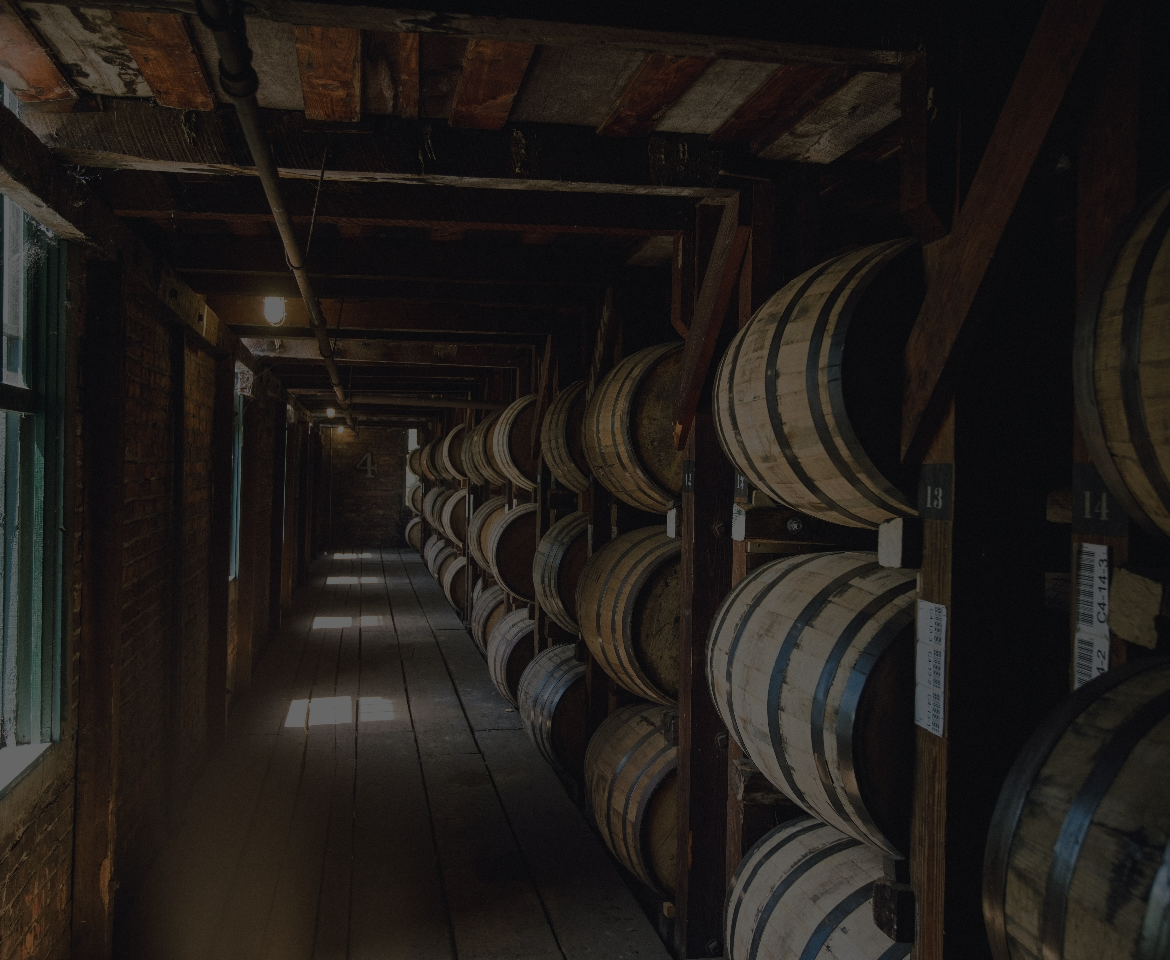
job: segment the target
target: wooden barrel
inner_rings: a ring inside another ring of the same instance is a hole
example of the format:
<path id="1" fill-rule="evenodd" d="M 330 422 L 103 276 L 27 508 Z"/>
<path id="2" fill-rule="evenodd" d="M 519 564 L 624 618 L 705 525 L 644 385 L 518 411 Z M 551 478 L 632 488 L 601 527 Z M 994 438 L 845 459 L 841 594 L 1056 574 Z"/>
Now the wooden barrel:
<path id="1" fill-rule="evenodd" d="M 479 428 L 479 424 L 465 431 L 465 438 L 461 449 L 462 465 L 471 486 L 481 486 L 491 482 L 482 474 L 476 451 L 477 432 Z"/>
<path id="2" fill-rule="evenodd" d="M 417 482 L 410 485 L 407 490 L 405 496 L 405 500 L 410 509 L 416 514 L 421 514 L 422 510 L 423 492 L 422 484 Z"/>
<path id="3" fill-rule="evenodd" d="M 449 601 L 462 618 L 466 609 L 467 591 L 467 585 L 466 558 L 457 555 L 454 560 L 442 570 L 440 580 L 443 590 Z"/>
<path id="4" fill-rule="evenodd" d="M 536 396 L 531 394 L 515 401 L 502 412 L 491 434 L 491 451 L 504 476 L 520 488 L 531 490 L 536 486 L 538 462 L 532 451 L 532 436 L 536 407 Z"/>
<path id="5" fill-rule="evenodd" d="M 523 608 L 504 615 L 489 635 L 486 651 L 489 673 L 497 689 L 513 706 L 517 706 L 517 693 L 522 674 L 534 657 L 534 622 L 528 617 L 527 610 Z"/>
<path id="6" fill-rule="evenodd" d="M 404 536 L 406 540 L 416 551 L 421 549 L 422 545 L 423 521 L 421 517 L 414 516 L 407 523 L 404 532 Z"/>
<path id="7" fill-rule="evenodd" d="M 668 722 L 678 714 L 662 706 L 635 704 L 618 709 L 601 723 L 589 742 L 585 760 L 585 788 L 596 823 L 605 842 L 618 860 L 642 881 L 666 895 L 675 889 L 677 834 L 676 790 L 678 747 L 667 740 Z"/>
<path id="8" fill-rule="evenodd" d="M 431 548 L 425 558 L 429 572 L 438 579 L 438 572 L 443 561 L 449 556 L 454 555 L 455 551 L 451 544 L 447 540 L 439 538 Z"/>
<path id="9" fill-rule="evenodd" d="M 432 553 L 440 545 L 446 542 L 438 533 L 433 533 L 426 541 L 421 552 L 423 558 L 429 569 L 430 564 L 429 560 Z"/>
<path id="10" fill-rule="evenodd" d="M 542 537 L 537 547 L 533 564 L 533 576 L 536 600 L 553 621 L 571 633 L 578 633 L 576 597 L 578 583 L 587 560 L 588 534 L 588 514 L 578 511 L 557 520 Z"/>
<path id="11" fill-rule="evenodd" d="M 622 360 L 597 386 L 584 414 L 583 443 L 586 457 L 593 475 L 611 493 L 632 506 L 654 513 L 666 513 L 681 490 L 683 453 L 675 449 L 673 430 L 673 405 L 682 356 L 682 343 L 667 343 L 643 349 Z"/>
<path id="12" fill-rule="evenodd" d="M 451 491 L 450 495 L 442 501 L 437 511 L 441 529 L 446 533 L 447 537 L 461 548 L 465 543 L 467 528 L 467 519 L 466 515 L 467 501 L 466 492 L 462 489 Z"/>
<path id="13" fill-rule="evenodd" d="M 508 482 L 501 463 L 497 458 L 494 446 L 495 433 L 502 415 L 502 411 L 497 411 L 483 423 L 482 442 L 483 461 L 486 475 L 494 485 L 502 486 Z"/>
<path id="14" fill-rule="evenodd" d="M 473 639 L 482 652 L 486 652 L 488 639 L 497 624 L 507 612 L 507 597 L 505 591 L 497 583 L 484 588 L 474 603 L 471 618 L 471 631 Z"/>
<path id="15" fill-rule="evenodd" d="M 1170 660 L 1152 657 L 1121 666 L 1081 687 L 1043 720 L 1016 761 L 1002 789 L 992 820 L 984 860 L 982 907 L 995 960 L 1131 958 L 1150 960 L 1170 957 Z"/>
<path id="16" fill-rule="evenodd" d="M 453 546 L 448 544 L 446 548 L 438 553 L 435 558 L 435 570 L 433 571 L 435 579 L 442 588 L 452 567 L 461 559 Z"/>
<path id="17" fill-rule="evenodd" d="M 575 644 L 558 644 L 544 650 L 535 656 L 521 676 L 517 696 L 518 709 L 527 735 L 547 762 L 567 777 L 579 781 L 583 777 L 584 759 L 592 730 L 585 678 L 585 666 L 575 659 Z"/>
<path id="18" fill-rule="evenodd" d="M 805 960 L 816 957 L 856 960 L 901 960 L 910 954 L 911 943 L 896 944 L 874 925 L 872 900 L 875 882 L 883 876 L 882 853 L 815 819 L 801 817 L 774 828 L 750 849 L 735 871 L 725 899 L 724 930 L 729 960 Z"/>
<path id="19" fill-rule="evenodd" d="M 409 452 L 407 460 L 409 470 L 415 477 L 422 476 L 421 459 L 421 448 L 416 448 Z"/>
<path id="20" fill-rule="evenodd" d="M 659 704 L 672 705 L 677 698 L 678 677 L 681 540 L 668 537 L 664 527 L 649 527 L 627 533 L 610 542 L 589 558 L 579 579 L 576 602 L 581 634 L 595 659 L 612 679 L 629 691 Z"/>
<path id="21" fill-rule="evenodd" d="M 464 464 L 462 452 L 466 438 L 466 429 L 465 424 L 458 424 L 451 429 L 443 439 L 440 446 L 439 457 L 446 475 L 452 480 L 460 481 L 468 479 Z"/>
<path id="22" fill-rule="evenodd" d="M 422 506 L 422 514 L 427 523 L 437 529 L 442 530 L 436 508 L 443 497 L 450 493 L 448 488 L 441 486 L 436 486 L 427 492 L 423 499 Z"/>
<path id="23" fill-rule="evenodd" d="M 506 507 L 505 497 L 496 497 L 486 501 L 474 510 L 467 530 L 468 544 L 471 554 L 480 567 L 490 572 L 492 568 L 489 558 L 490 536 L 496 522 L 503 517 Z"/>
<path id="24" fill-rule="evenodd" d="M 902 466 L 900 456 L 904 349 L 923 298 L 921 251 L 916 240 L 899 240 L 866 247 L 819 265 L 790 282 L 761 307 L 730 344 L 717 369 L 713 405 L 717 433 L 727 457 L 752 484 L 783 503 L 827 521 L 859 527 L 875 527 L 887 520 L 916 514 L 916 503 L 906 492 L 918 482 Z"/>
<path id="25" fill-rule="evenodd" d="M 485 578 L 481 576 L 476 579 L 476 580 L 473 586 L 472 599 L 473 604 L 478 600 L 485 587 Z"/>
<path id="26" fill-rule="evenodd" d="M 432 483 L 441 482 L 443 478 L 439 469 L 436 457 L 436 447 L 442 442 L 438 440 L 431 440 L 421 448 L 420 463 L 423 477 Z"/>
<path id="27" fill-rule="evenodd" d="M 579 380 L 560 390 L 553 399 L 547 411 L 541 427 L 541 448 L 545 462 L 558 482 L 568 489 L 580 493 L 588 489 L 589 467 L 583 446 L 582 429 L 586 405 L 586 380 Z"/>
<path id="28" fill-rule="evenodd" d="M 709 633 L 706 668 L 712 696 L 730 733 L 770 782 L 809 812 L 847 834 L 896 854 L 908 850 L 914 746 L 914 627 L 916 575 L 913 571 L 880 567 L 875 553 L 812 553 L 778 560 L 757 569 L 733 589 L 718 611 Z"/>
<path id="29" fill-rule="evenodd" d="M 1098 472 L 1125 511 L 1148 531 L 1170 534 L 1170 377 L 1166 373 L 1170 355 L 1170 213 L 1170 188 L 1166 188 L 1141 207 L 1119 230 L 1101 258 L 1079 308 L 1074 343 L 1074 392 L 1080 425 Z"/>
<path id="30" fill-rule="evenodd" d="M 527 602 L 535 601 L 535 588 L 533 578 L 533 563 L 537 542 L 536 538 L 537 504 L 517 505 L 494 522 L 489 533 L 487 555 L 493 577 L 511 595 Z"/>

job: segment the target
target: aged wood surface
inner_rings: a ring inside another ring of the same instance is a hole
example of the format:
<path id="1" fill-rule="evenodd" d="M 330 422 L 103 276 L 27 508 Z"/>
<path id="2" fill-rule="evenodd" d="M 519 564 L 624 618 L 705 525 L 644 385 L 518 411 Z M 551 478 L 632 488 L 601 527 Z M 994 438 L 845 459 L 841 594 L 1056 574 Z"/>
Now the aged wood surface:
<path id="1" fill-rule="evenodd" d="M 699 77 L 711 61 L 707 58 L 696 57 L 680 58 L 648 53 L 596 131 L 603 136 L 642 136 L 654 129 L 657 120 Z"/>
<path id="2" fill-rule="evenodd" d="M 723 126 L 764 83 L 775 71 L 774 64 L 719 59 L 712 61 L 699 78 L 664 112 L 655 129 L 665 132 L 712 134 Z"/>
<path id="3" fill-rule="evenodd" d="M 137 13 L 129 11 L 117 11 L 114 16 L 121 35 L 158 102 L 164 106 L 189 110 L 213 110 L 217 103 L 209 86 L 205 67 L 196 49 L 184 16 L 173 14 Z"/>
<path id="4" fill-rule="evenodd" d="M 0 0 L 0 80 L 23 101 L 55 101 L 76 99 L 76 92 L 66 79 L 46 48 L 29 27 L 19 10 L 8 0 Z"/>
<path id="5" fill-rule="evenodd" d="M 150 97 L 151 90 L 122 38 L 112 12 L 100 9 L 74 10 L 57 4 L 27 3 L 21 6 L 25 18 L 51 47 L 59 63 L 67 64 L 72 86 L 90 93 L 119 97 Z"/>
<path id="6" fill-rule="evenodd" d="M 346 28 L 303 26 L 297 25 L 296 29 L 296 53 L 305 108 L 305 119 L 338 122 L 355 122 L 361 119 L 362 61 L 362 39 L 360 31 Z"/>
<path id="7" fill-rule="evenodd" d="M 1104 4 L 1102 0 L 1048 0 L 987 147 L 950 234 L 938 242 L 932 257 L 935 265 L 928 280 L 926 298 L 906 349 L 906 385 L 903 406 L 902 454 L 911 461 L 920 458 L 932 439 L 947 402 L 939 385 L 970 308 L 1052 120 L 1055 115 Z"/>
<path id="8" fill-rule="evenodd" d="M 852 71 L 841 67 L 829 67 L 806 63 L 787 63 L 777 68 L 767 79 L 712 136 L 713 141 L 722 142 L 749 140 L 759 149 L 765 147 L 790 128 L 821 99 L 839 89 L 851 77 Z"/>
<path id="9" fill-rule="evenodd" d="M 507 121 L 512 105 L 536 45 L 503 41 L 473 40 L 468 44 L 463 66 L 463 71 L 455 91 L 449 122 L 454 127 L 488 130 L 500 130 Z"/>

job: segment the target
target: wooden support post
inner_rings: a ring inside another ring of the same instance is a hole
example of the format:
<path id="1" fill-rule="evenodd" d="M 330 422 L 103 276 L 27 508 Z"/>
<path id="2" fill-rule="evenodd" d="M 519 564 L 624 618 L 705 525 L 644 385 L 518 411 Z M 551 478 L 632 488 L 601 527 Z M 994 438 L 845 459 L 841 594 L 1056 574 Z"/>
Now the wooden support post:
<path id="1" fill-rule="evenodd" d="M 299 419 L 290 427 L 286 470 L 284 524 L 282 551 L 282 568 L 280 601 L 282 614 L 291 609 L 292 593 L 300 579 L 299 522 L 303 490 L 303 464 L 305 449 L 306 425 Z"/>
<path id="2" fill-rule="evenodd" d="M 78 672 L 77 772 L 74 823 L 74 862 L 72 896 L 72 955 L 100 960 L 111 956 L 115 899 L 116 801 L 119 769 L 123 596 L 123 548 L 125 508 L 126 404 L 120 267 L 115 263 L 89 263 L 85 284 L 85 333 L 81 347 L 83 368 L 87 371 L 81 397 L 84 505 L 82 614 Z"/>
<path id="3" fill-rule="evenodd" d="M 214 402 L 211 445 L 212 455 L 211 462 L 212 508 L 210 533 L 207 704 L 208 739 L 211 744 L 221 742 L 226 731 L 228 656 L 229 598 L 234 441 L 234 360 L 229 354 L 215 358 Z"/>
<path id="4" fill-rule="evenodd" d="M 679 690 L 678 841 L 676 895 L 675 947 L 678 958 L 709 957 L 721 951 L 726 848 L 727 734 L 708 689 L 705 672 L 706 639 L 719 605 L 731 587 L 730 517 L 733 499 L 734 471 L 721 453 L 710 409 L 700 409 L 694 418 L 686 453 L 690 483 L 684 478 L 681 514 L 681 565 Z"/>
<path id="5" fill-rule="evenodd" d="M 274 636 L 279 628 L 281 615 L 281 591 L 285 511 L 286 507 L 286 461 L 288 425 L 285 402 L 276 401 L 274 405 L 272 421 L 273 436 L 272 453 L 272 504 L 270 529 L 268 623 L 268 637 Z"/>
<path id="6" fill-rule="evenodd" d="M 250 686 L 253 655 L 255 644 L 256 606 L 260 599 L 256 596 L 257 494 L 261 465 L 259 461 L 259 436 L 261 427 L 258 414 L 259 401 L 252 399 L 245 401 L 243 412 L 239 525 L 238 537 L 236 639 L 235 660 L 232 666 L 232 690 L 244 690 Z"/>

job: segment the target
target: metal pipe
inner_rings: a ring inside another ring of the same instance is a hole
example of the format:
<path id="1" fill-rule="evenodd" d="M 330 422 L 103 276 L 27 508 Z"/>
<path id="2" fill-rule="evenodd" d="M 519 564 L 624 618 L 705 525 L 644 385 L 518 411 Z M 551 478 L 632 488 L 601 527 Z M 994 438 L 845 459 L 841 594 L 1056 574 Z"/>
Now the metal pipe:
<path id="1" fill-rule="evenodd" d="M 328 326 L 313 290 L 302 252 L 280 190 L 279 178 L 269 142 L 261 121 L 256 93 L 260 82 L 252 65 L 252 52 L 248 44 L 241 3 L 228 4 L 228 0 L 197 0 L 196 7 L 200 20 L 213 33 L 219 55 L 219 78 L 223 90 L 233 100 L 239 120 L 283 244 L 287 263 L 295 278 L 336 397 L 343 410 L 348 410 L 350 404 L 343 387 L 328 335 Z M 346 420 L 353 426 L 347 413 Z"/>

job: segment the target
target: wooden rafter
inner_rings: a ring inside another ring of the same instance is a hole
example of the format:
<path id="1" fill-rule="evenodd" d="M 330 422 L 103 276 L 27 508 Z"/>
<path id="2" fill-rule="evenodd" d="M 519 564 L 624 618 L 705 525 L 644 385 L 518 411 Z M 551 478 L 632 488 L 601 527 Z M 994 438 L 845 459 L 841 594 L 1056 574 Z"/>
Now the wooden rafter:
<path id="1" fill-rule="evenodd" d="M 674 435 L 677 450 L 685 448 L 725 315 L 738 279 L 744 254 L 751 232 L 750 223 L 741 222 L 743 211 L 738 193 L 723 203 L 719 224 L 695 307 L 684 348 L 674 406 Z"/>
<path id="2" fill-rule="evenodd" d="M 398 33 L 398 115 L 408 118 L 418 117 L 419 108 L 419 34 L 412 32 Z"/>
<path id="3" fill-rule="evenodd" d="M 675 57 L 663 54 L 652 53 L 647 55 L 627 84 L 621 95 L 597 130 L 598 134 L 605 136 L 641 136 L 649 133 L 663 113 L 695 82 L 712 60 L 705 57 Z"/>
<path id="4" fill-rule="evenodd" d="M 298 25 L 295 29 L 297 58 L 305 107 L 305 115 L 308 120 L 339 122 L 355 122 L 361 119 L 362 51 L 361 31 L 348 28 Z"/>
<path id="5" fill-rule="evenodd" d="M 1104 0 L 1048 0 L 951 233 L 937 242 L 926 260 L 929 265 L 926 296 L 906 348 L 906 374 L 903 407 L 902 452 L 904 459 L 918 460 L 928 446 L 949 403 L 949 393 L 939 387 L 969 311 L 1035 159 L 1104 6 Z"/>
<path id="6" fill-rule="evenodd" d="M 848 68 L 805 63 L 785 63 L 710 137 L 714 142 L 750 141 L 755 151 L 769 145 L 787 131 L 822 99 L 842 87 L 854 73 Z"/>
<path id="7" fill-rule="evenodd" d="M 57 101 L 75 99 L 77 95 L 52 58 L 17 8 L 7 0 L 0 0 L 0 80 L 21 100 L 27 102 Z"/>
<path id="8" fill-rule="evenodd" d="M 535 44 L 503 41 L 477 40 L 468 43 L 463 64 L 463 71 L 455 91 L 450 117 L 450 126 L 486 130 L 500 130 L 507 121 L 512 105 L 535 49 Z"/>
<path id="9" fill-rule="evenodd" d="M 114 19 L 122 38 L 159 103 L 164 106 L 187 110 L 214 110 L 216 102 L 209 85 L 205 67 L 196 48 L 184 16 L 176 14 L 123 11 L 115 12 Z"/>

